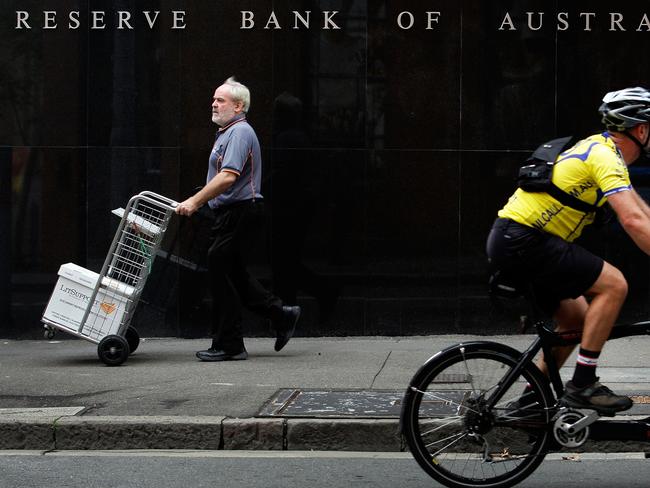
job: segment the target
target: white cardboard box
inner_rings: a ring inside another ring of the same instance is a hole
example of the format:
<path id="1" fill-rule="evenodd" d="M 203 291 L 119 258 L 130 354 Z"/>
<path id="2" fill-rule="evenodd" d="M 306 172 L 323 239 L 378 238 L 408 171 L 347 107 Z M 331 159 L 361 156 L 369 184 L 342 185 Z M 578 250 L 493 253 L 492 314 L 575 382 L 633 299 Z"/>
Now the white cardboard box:
<path id="1" fill-rule="evenodd" d="M 58 273 L 59 277 L 42 318 L 71 332 L 78 333 L 98 341 L 107 335 L 117 333 L 134 291 L 132 287 L 105 277 L 83 329 L 79 330 L 80 325 L 88 305 L 99 275 L 73 263 L 68 263 L 61 266 Z"/>

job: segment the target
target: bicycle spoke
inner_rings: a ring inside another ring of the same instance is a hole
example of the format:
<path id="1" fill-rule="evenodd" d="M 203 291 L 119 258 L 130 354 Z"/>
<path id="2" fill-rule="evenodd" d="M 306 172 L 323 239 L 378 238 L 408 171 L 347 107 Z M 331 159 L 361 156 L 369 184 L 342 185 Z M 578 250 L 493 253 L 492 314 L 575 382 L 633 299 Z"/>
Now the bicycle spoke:
<path id="1" fill-rule="evenodd" d="M 465 404 L 456 402 L 445 396 L 441 396 L 435 392 L 429 391 L 422 391 L 415 388 L 411 387 L 412 390 L 421 394 L 424 396 L 427 396 L 427 398 L 441 401 L 449 405 L 456 406 L 460 408 L 464 408 L 478 414 L 477 410 L 471 408 Z"/>
<path id="2" fill-rule="evenodd" d="M 519 421 L 527 419 L 533 419 L 535 418 L 540 419 L 541 411 L 533 412 L 527 415 L 511 415 L 507 414 L 499 416 L 496 420 L 500 422 L 506 422 L 506 423 L 510 422 Z"/>
<path id="3" fill-rule="evenodd" d="M 449 447 L 457 443 L 461 440 L 468 436 L 469 434 L 465 432 L 457 434 L 426 445 L 427 449 L 431 446 L 438 443 L 443 442 L 456 436 L 456 439 L 451 442 L 437 451 L 431 454 L 432 457 L 436 457 L 439 453 L 443 451 Z"/>
<path id="4" fill-rule="evenodd" d="M 454 416 L 450 421 L 449 418 L 441 419 L 439 420 L 449 420 L 449 421 L 430 430 L 423 432 L 422 435 L 423 437 L 427 435 L 431 434 L 443 428 L 453 424 L 461 421 L 462 417 L 458 416 Z"/>
<path id="5" fill-rule="evenodd" d="M 460 351 L 460 352 L 463 358 L 463 363 L 470 382 L 470 387 L 471 385 L 472 392 L 476 394 L 476 389 L 473 382 L 473 377 L 470 371 L 469 372 L 469 367 L 467 363 L 467 360 L 465 356 L 465 348 L 461 346 Z"/>

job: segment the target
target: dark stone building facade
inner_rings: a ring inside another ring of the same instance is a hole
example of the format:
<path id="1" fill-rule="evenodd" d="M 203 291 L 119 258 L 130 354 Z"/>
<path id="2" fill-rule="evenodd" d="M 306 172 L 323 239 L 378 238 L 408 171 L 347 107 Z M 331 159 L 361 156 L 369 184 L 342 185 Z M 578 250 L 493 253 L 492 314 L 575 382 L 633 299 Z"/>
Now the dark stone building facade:
<path id="1" fill-rule="evenodd" d="M 256 272 L 288 301 L 296 301 L 305 307 L 302 335 L 485 333 L 515 331 L 516 314 L 495 313 L 487 297 L 484 241 L 495 214 L 514 188 L 514 174 L 526 155 L 540 143 L 559 135 L 585 136 L 600 129 L 596 110 L 604 93 L 627 86 L 650 86 L 650 67 L 644 58 L 650 46 L 650 10 L 645 2 L 610 3 L 581 0 L 417 0 L 408 2 L 348 0 L 205 1 L 193 0 L 114 0 L 45 2 L 36 0 L 3 2 L 0 25 L 0 337 L 35 337 L 40 335 L 40 318 L 62 263 L 73 262 L 98 272 L 118 222 L 110 210 L 124 205 L 131 195 L 147 189 L 181 200 L 203 183 L 215 128 L 210 119 L 211 94 L 222 81 L 233 74 L 252 90 L 250 121 L 258 133 L 264 153 L 264 188 L 269 220 L 266 242 L 259 245 Z M 184 224 L 174 221 L 165 244 L 170 252 L 196 264 L 194 268 L 157 260 L 135 320 L 143 335 L 199 336 L 206 332 L 209 300 L 200 261 L 209 219 L 200 216 Z M 631 295 L 623 314 L 628 318 L 648 318 L 648 261 L 614 222 L 590 232 L 583 241 L 621 268 L 630 281 Z M 632 167 L 633 182 L 641 194 L 648 192 L 645 162 Z M 250 319 L 249 334 L 265 333 L 265 325 Z"/>

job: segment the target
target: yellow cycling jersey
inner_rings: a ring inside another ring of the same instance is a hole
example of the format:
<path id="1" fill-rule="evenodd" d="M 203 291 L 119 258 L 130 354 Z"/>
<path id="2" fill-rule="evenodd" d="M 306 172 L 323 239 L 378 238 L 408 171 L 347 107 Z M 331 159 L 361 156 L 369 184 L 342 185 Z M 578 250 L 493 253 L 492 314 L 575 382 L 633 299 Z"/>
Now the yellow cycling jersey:
<path id="1" fill-rule="evenodd" d="M 608 195 L 622 191 L 631 190 L 631 185 L 627 167 L 609 134 L 605 132 L 582 140 L 558 156 L 553 171 L 552 182 L 562 190 L 587 203 L 599 206 L 604 204 Z M 498 213 L 498 217 L 512 219 L 517 222 L 558 236 L 570 242 L 579 237 L 585 226 L 593 222 L 596 215 L 592 212 L 587 214 L 562 204 L 547 193 L 533 193 L 517 189 L 505 205 Z"/>

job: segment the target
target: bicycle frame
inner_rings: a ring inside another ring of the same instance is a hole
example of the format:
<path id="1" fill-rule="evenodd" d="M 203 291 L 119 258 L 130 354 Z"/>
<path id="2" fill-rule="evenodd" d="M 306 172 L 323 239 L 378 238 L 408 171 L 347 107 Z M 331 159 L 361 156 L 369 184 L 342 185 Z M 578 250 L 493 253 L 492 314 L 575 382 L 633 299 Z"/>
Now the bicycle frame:
<path id="1" fill-rule="evenodd" d="M 559 333 L 551 329 L 552 325 L 546 321 L 540 321 L 535 324 L 538 336 L 534 341 L 523 353 L 517 364 L 509 373 L 503 381 L 505 388 L 499 388 L 488 401 L 491 407 L 499 400 L 499 392 L 507 389 L 509 379 L 514 379 L 527 363 L 532 362 L 537 353 L 542 350 L 556 398 L 560 398 L 564 392 L 564 386 L 560 376 L 559 368 L 552 354 L 552 348 L 579 344 L 582 338 L 582 331 L 570 331 Z M 598 420 L 590 425 L 590 440 L 650 441 L 650 417 L 640 420 L 628 420 L 608 421 Z M 613 328 L 608 340 L 641 335 L 650 335 L 650 321 L 643 321 L 630 324 L 617 325 Z"/>

